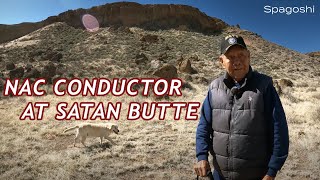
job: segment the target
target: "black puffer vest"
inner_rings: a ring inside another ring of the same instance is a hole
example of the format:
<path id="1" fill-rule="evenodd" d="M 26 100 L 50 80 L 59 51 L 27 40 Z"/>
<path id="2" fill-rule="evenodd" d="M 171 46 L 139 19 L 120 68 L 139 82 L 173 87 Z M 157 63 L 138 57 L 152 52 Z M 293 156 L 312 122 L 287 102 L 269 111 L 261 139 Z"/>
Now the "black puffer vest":
<path id="1" fill-rule="evenodd" d="M 272 83 L 272 79 L 265 75 L 252 71 L 251 66 L 249 72 L 240 88 L 235 88 L 233 80 L 227 74 L 213 81 L 209 87 L 211 94 L 210 102 L 212 109 L 213 147 L 214 167 L 225 179 L 232 180 L 251 180 L 262 179 L 268 169 L 268 163 L 271 155 L 270 130 L 268 129 L 270 121 L 264 113 L 264 101 L 263 96 L 269 83 Z"/>

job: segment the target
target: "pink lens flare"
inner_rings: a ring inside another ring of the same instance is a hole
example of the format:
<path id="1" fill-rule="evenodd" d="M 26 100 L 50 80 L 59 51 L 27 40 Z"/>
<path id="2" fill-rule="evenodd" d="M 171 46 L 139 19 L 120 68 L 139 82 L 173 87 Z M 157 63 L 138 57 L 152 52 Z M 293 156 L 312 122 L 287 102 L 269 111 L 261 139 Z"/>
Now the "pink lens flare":
<path id="1" fill-rule="evenodd" d="M 98 31 L 99 29 L 99 23 L 97 19 L 93 16 L 89 14 L 86 14 L 82 16 L 82 22 L 87 31 L 92 32 Z"/>

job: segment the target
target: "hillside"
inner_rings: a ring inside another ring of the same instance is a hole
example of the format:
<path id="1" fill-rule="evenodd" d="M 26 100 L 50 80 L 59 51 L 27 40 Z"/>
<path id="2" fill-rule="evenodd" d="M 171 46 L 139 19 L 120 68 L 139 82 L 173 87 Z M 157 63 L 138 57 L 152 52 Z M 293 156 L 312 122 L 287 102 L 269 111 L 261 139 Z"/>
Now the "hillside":
<path id="1" fill-rule="evenodd" d="M 98 138 L 87 138 L 87 149 L 79 144 L 73 148 L 74 133 L 63 133 L 64 129 L 78 123 L 77 121 L 55 121 L 55 104 L 64 101 L 69 103 L 76 102 L 122 102 L 124 107 L 132 101 L 145 102 L 155 101 L 200 102 L 204 100 L 209 82 L 223 73 L 221 66 L 218 62 L 220 40 L 227 34 L 238 34 L 244 37 L 251 54 L 251 62 L 253 69 L 272 76 L 275 81 L 288 121 L 290 137 L 290 154 L 283 168 L 278 174 L 277 179 L 317 179 L 320 168 L 320 133 L 320 110 L 319 106 L 320 94 L 320 59 L 311 57 L 267 41 L 257 34 L 249 31 L 225 25 L 221 26 L 222 21 L 217 21 L 209 25 L 220 29 L 212 33 L 197 31 L 198 25 L 193 29 L 168 28 L 181 26 L 179 21 L 152 30 L 133 23 L 118 25 L 105 24 L 96 32 L 88 32 L 80 28 L 80 21 L 71 23 L 67 20 L 62 22 L 56 22 L 56 18 L 69 19 L 83 12 L 98 13 L 104 8 L 118 6 L 124 8 L 135 6 L 139 8 L 152 8 L 157 12 L 163 12 L 161 8 L 174 6 L 170 5 L 153 6 L 149 5 L 144 6 L 134 3 L 115 3 L 115 5 L 107 5 L 86 10 L 81 9 L 63 13 L 55 17 L 49 17 L 53 22 L 29 32 L 23 30 L 23 36 L 8 42 L 0 44 L 0 87 L 2 91 L 4 78 L 34 79 L 38 77 L 44 77 L 51 81 L 60 77 L 73 78 L 71 77 L 86 78 L 103 77 L 107 78 L 136 77 L 161 77 L 176 76 L 182 79 L 185 83 L 182 89 L 183 96 L 160 99 L 140 96 L 132 97 L 126 96 L 114 97 L 110 96 L 98 97 L 67 96 L 56 97 L 49 86 L 45 87 L 49 93 L 44 97 L 4 97 L 1 93 L 0 102 L 0 129 L 2 133 L 0 149 L 0 179 L 168 179 L 195 179 L 192 167 L 195 160 L 195 132 L 198 121 L 174 121 L 172 112 L 168 111 L 165 121 L 154 120 L 148 121 L 127 121 L 124 113 L 118 122 L 120 134 L 110 136 L 118 144 L 114 145 L 105 140 L 101 147 Z M 27 102 L 50 102 L 51 105 L 42 121 L 20 121 L 19 117 Z M 183 6 L 178 6 L 172 9 L 187 8 L 180 14 L 193 14 L 196 10 Z M 139 11 L 131 11 L 127 16 L 140 16 Z M 157 20 L 153 23 L 167 24 L 166 18 L 161 21 Z M 160 17 L 168 17 L 169 10 Z M 105 123 L 98 119 L 95 123 Z M 201 17 L 206 15 L 199 13 Z"/>
<path id="2" fill-rule="evenodd" d="M 186 60 L 190 59 L 193 68 L 199 71 L 195 74 L 182 73 L 178 74 L 183 78 L 193 77 L 194 79 L 205 78 L 209 80 L 214 78 L 222 72 L 220 66 L 216 61 L 219 55 L 219 43 L 221 38 L 226 34 L 231 33 L 240 34 L 246 39 L 252 58 L 252 66 L 257 70 L 270 75 L 275 79 L 284 78 L 288 78 L 294 81 L 304 78 L 312 79 L 316 80 L 319 76 L 319 63 L 314 63 L 314 61 L 319 62 L 319 60 L 314 60 L 308 56 L 285 48 L 267 41 L 258 36 L 257 34 L 231 27 L 226 28 L 221 34 L 213 35 L 205 35 L 200 33 L 174 30 L 168 30 L 148 31 L 138 28 L 102 28 L 96 33 L 91 33 L 71 27 L 64 23 L 57 23 L 45 27 L 30 34 L 8 43 L 3 44 L 0 48 L 1 60 L 1 69 L 4 74 L 8 73 L 5 69 L 5 63 L 12 62 L 23 67 L 28 64 L 39 71 L 49 64 L 53 64 L 59 69 L 54 75 L 61 77 L 95 77 L 102 76 L 113 77 L 117 76 L 128 77 L 133 77 L 143 75 L 148 75 L 164 64 L 177 64 L 181 59 Z M 142 39 L 152 37 L 145 41 Z M 77 66 L 72 65 L 77 62 Z"/>

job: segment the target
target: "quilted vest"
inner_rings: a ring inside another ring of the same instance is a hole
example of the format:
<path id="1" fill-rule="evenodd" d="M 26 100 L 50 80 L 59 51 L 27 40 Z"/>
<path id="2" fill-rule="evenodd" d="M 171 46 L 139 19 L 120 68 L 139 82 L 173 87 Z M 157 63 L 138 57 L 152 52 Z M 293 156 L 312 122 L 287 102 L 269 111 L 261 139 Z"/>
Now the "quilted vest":
<path id="1" fill-rule="evenodd" d="M 245 79 L 241 87 L 235 88 L 233 80 L 227 74 L 213 81 L 209 87 L 211 95 L 210 103 L 212 108 L 212 127 L 213 131 L 212 138 L 213 152 L 211 152 L 214 158 L 214 167 L 219 173 L 223 177 L 228 180 L 261 180 L 268 170 L 268 164 L 271 154 L 272 146 L 270 140 L 270 118 L 264 115 L 264 102 L 263 95 L 266 91 L 268 84 L 272 83 L 272 79 L 267 76 L 251 70 L 250 66 L 250 70 Z"/>

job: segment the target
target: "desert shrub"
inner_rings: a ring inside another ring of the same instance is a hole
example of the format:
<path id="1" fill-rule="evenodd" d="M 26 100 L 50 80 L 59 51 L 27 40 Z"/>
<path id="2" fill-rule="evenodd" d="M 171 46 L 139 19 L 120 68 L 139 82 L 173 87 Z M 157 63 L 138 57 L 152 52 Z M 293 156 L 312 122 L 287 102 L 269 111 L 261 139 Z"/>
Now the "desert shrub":
<path id="1" fill-rule="evenodd" d="M 315 120 L 314 118 L 315 122 L 318 122 L 316 123 L 320 122 L 320 108 L 319 106 L 315 112 L 314 116 Z"/>
<path id="2" fill-rule="evenodd" d="M 298 116 L 294 115 L 296 116 L 287 116 L 287 122 L 290 124 L 300 124 L 304 123 L 302 119 L 301 120 Z"/>
<path id="3" fill-rule="evenodd" d="M 316 93 L 318 94 L 314 94 L 312 97 L 316 99 L 320 100 L 320 93 Z"/>
<path id="4" fill-rule="evenodd" d="M 296 85 L 298 87 L 308 87 L 309 86 L 307 82 L 302 82 Z"/>
<path id="5" fill-rule="evenodd" d="M 307 88 L 306 92 L 314 92 L 318 90 L 314 87 L 310 87 L 308 88 Z"/>
<path id="6" fill-rule="evenodd" d="M 291 92 L 284 92 L 283 95 L 283 97 L 287 98 L 287 99 L 293 103 L 297 103 L 302 101 L 298 98 L 292 95 Z"/>

